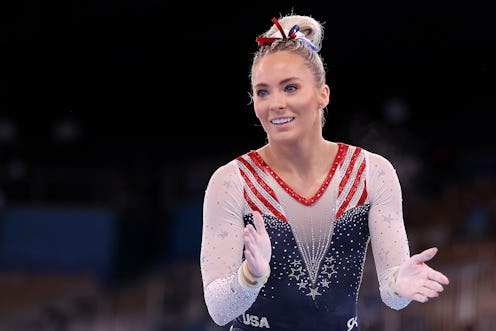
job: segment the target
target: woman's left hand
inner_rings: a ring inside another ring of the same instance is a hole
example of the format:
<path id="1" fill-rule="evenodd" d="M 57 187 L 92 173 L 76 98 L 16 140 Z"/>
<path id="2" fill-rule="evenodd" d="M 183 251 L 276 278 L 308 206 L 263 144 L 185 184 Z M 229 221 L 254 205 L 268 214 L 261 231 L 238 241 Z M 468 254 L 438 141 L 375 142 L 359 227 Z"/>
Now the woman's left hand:
<path id="1" fill-rule="evenodd" d="M 436 247 L 432 247 L 418 254 L 412 256 L 400 266 L 396 280 L 395 291 L 398 295 L 420 302 L 427 302 L 431 298 L 437 297 L 444 289 L 443 285 L 449 285 L 449 279 L 442 273 L 428 266 L 425 262 L 429 261 L 437 254 L 438 250 Z"/>

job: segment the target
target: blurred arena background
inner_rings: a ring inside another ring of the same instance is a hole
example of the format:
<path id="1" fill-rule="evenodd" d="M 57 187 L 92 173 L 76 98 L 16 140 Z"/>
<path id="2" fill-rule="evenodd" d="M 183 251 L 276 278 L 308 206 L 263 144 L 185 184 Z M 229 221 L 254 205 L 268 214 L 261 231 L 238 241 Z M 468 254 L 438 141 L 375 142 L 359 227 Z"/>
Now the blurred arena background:
<path id="1" fill-rule="evenodd" d="M 0 80 L 0 331 L 224 331 L 211 322 L 204 305 L 199 267 L 203 193 L 211 173 L 220 165 L 265 142 L 250 105 L 248 75 L 251 56 L 256 49 L 255 36 L 270 26 L 272 17 L 292 11 L 311 15 L 326 24 L 323 54 L 328 66 L 331 101 L 325 132 L 327 138 L 359 145 L 387 156 L 396 167 L 403 186 L 405 220 L 413 253 L 435 244 L 441 251 L 432 263 L 451 278 L 443 296 L 425 305 L 414 303 L 398 313 L 387 308 L 380 302 L 372 256 L 367 261 L 360 302 L 362 331 L 493 330 L 496 323 L 496 230 L 496 141 L 494 137 L 496 31 L 490 2 L 424 1 L 417 2 L 365 1 L 312 3 L 256 2 L 225 4 L 169 4 L 155 0 L 46 2 L 27 0 L 1 3 L 2 70 Z"/>

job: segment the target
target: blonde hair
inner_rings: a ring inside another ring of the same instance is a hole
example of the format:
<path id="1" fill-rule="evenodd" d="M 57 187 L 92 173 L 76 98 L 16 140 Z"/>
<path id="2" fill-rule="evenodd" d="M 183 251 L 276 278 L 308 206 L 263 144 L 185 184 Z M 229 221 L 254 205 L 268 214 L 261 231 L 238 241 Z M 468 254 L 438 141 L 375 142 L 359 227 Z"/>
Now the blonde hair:
<path id="1" fill-rule="evenodd" d="M 282 51 L 287 51 L 302 57 L 304 60 L 305 64 L 313 75 L 316 86 L 321 88 L 326 82 L 326 70 L 325 63 L 320 53 L 322 45 L 324 28 L 322 23 L 310 16 L 302 15 L 289 14 L 278 18 L 278 22 L 286 34 L 293 26 L 298 25 L 300 31 L 306 40 L 299 38 L 279 38 L 270 43 L 261 46 L 254 54 L 251 67 L 250 76 L 250 82 L 253 83 L 253 75 L 254 69 L 262 58 L 271 54 Z M 280 31 L 274 23 L 271 28 L 264 33 L 261 37 L 272 37 Z M 325 125 L 327 108 L 323 108 L 321 116 L 322 127 Z M 313 46 L 308 45 L 309 41 Z"/>
<path id="2" fill-rule="evenodd" d="M 323 58 L 319 54 L 322 46 L 323 36 L 323 24 L 310 16 L 290 14 L 281 17 L 277 20 L 285 32 L 289 31 L 295 24 L 299 26 L 299 30 L 305 37 L 309 41 L 315 46 L 316 50 L 313 50 L 307 43 L 302 40 L 297 38 L 293 39 L 279 39 L 269 44 L 260 47 L 254 54 L 250 74 L 250 81 L 252 78 L 254 69 L 260 60 L 264 56 L 281 51 L 287 51 L 299 55 L 304 59 L 307 66 L 313 74 L 317 86 L 319 87 L 326 83 L 326 70 Z M 261 36 L 268 37 L 272 36 L 279 31 L 275 24 Z"/>

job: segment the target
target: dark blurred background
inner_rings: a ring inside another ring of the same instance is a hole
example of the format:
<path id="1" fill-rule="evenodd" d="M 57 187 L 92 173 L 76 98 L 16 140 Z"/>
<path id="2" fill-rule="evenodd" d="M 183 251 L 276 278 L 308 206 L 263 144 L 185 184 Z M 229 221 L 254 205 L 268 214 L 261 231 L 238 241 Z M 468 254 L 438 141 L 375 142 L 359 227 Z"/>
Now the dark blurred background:
<path id="1" fill-rule="evenodd" d="M 155 0 L 49 2 L 26 0 L 0 4 L 2 52 L 0 84 L 0 330 L 13 331 L 125 330 L 168 331 L 224 330 L 210 321 L 203 300 L 199 262 L 203 194 L 212 171 L 238 155 L 263 144 L 266 139 L 250 105 L 248 75 L 256 37 L 270 27 L 272 17 L 291 12 L 311 15 L 325 23 L 323 54 L 327 67 L 332 97 L 324 133 L 327 139 L 358 145 L 388 157 L 396 167 L 403 186 L 405 220 L 413 252 L 435 245 L 441 250 L 433 263 L 453 280 L 443 296 L 426 305 L 414 303 L 401 312 L 390 311 L 379 300 L 372 255 L 367 261 L 360 300 L 363 330 L 489 330 L 496 322 L 496 310 L 490 302 L 496 293 L 495 235 L 496 201 L 496 143 L 494 138 L 496 26 L 490 1 L 447 1 L 427 2 L 364 1 L 296 3 L 281 2 L 208 3 L 168 3 Z"/>

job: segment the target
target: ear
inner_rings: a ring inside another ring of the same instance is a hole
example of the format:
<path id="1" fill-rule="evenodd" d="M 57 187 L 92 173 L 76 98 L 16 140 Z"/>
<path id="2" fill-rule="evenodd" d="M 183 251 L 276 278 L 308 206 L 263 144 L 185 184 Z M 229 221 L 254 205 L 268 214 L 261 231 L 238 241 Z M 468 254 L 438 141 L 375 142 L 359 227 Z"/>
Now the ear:
<path id="1" fill-rule="evenodd" d="M 330 96 L 330 87 L 326 84 L 324 84 L 320 89 L 319 102 L 319 106 L 320 104 L 322 108 L 328 107 L 326 106 L 329 104 Z"/>

